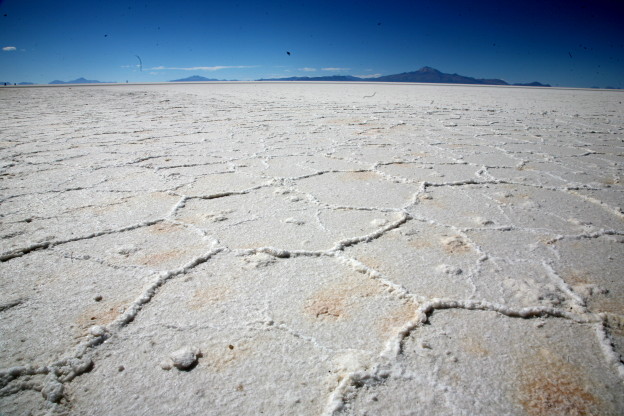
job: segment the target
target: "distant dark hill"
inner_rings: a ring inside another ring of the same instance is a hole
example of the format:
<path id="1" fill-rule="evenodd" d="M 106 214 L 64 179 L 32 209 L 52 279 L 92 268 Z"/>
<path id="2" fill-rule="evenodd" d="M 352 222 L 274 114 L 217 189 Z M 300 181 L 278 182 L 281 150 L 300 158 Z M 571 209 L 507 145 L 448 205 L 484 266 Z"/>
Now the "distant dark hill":
<path id="1" fill-rule="evenodd" d="M 34 83 L 30 82 L 22 82 L 18 83 L 18 85 L 34 85 Z"/>
<path id="2" fill-rule="evenodd" d="M 49 83 L 50 84 L 90 84 L 109 83 L 114 83 L 112 82 L 104 82 L 96 80 L 89 80 L 82 77 L 77 79 L 65 82 L 66 81 L 55 80 Z"/>
<path id="3" fill-rule="evenodd" d="M 362 81 L 363 79 L 358 77 L 350 76 L 335 75 L 333 76 L 311 77 L 296 77 L 282 78 L 264 79 L 260 79 L 256 81 Z"/>
<path id="4" fill-rule="evenodd" d="M 172 80 L 168 82 L 196 82 L 215 81 L 221 81 L 218 79 L 214 79 L 202 77 L 203 76 L 193 75 L 195 76 L 190 76 L 186 78 L 173 80 Z"/>
<path id="5" fill-rule="evenodd" d="M 441 83 L 464 84 L 497 85 L 508 85 L 508 83 L 499 79 L 478 79 L 455 74 L 451 74 L 443 73 L 431 67 L 423 67 L 417 71 L 379 77 L 370 79 L 370 81 L 391 82 L 406 82 L 429 83 Z"/>
<path id="6" fill-rule="evenodd" d="M 534 82 L 528 83 L 516 83 L 512 85 L 517 86 L 523 86 L 542 87 L 551 87 L 551 85 L 549 84 L 543 84 L 539 82 L 535 81 Z"/>
<path id="7" fill-rule="evenodd" d="M 423 67 L 417 71 L 391 75 L 382 76 L 374 78 L 362 78 L 346 75 L 341 75 L 317 77 L 295 77 L 271 79 L 260 79 L 256 81 L 355 81 L 378 82 L 402 82 L 425 83 L 467 84 L 486 85 L 511 85 L 505 81 L 500 79 L 481 79 L 454 74 L 448 74 L 430 67 Z M 531 86 L 548 87 L 551 85 L 536 82 L 525 84 L 513 84 L 520 86 Z"/>

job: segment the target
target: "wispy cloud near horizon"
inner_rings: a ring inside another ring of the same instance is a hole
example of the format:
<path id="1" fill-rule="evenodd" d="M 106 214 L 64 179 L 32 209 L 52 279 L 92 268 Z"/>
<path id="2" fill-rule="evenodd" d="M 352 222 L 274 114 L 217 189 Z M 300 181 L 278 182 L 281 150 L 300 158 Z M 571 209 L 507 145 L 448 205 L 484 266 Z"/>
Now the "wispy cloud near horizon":
<path id="1" fill-rule="evenodd" d="M 298 70 L 302 71 L 311 72 L 317 71 L 317 69 L 315 68 L 306 67 L 302 68 L 298 68 Z"/>
<path id="2" fill-rule="evenodd" d="M 7 46 L 2 48 L 3 51 L 16 51 L 17 48 L 13 46 Z"/>
<path id="3" fill-rule="evenodd" d="M 326 68 L 321 68 L 321 70 L 326 71 L 343 71 L 348 70 L 351 68 L 346 68 L 332 67 L 328 67 Z"/>
<path id="4" fill-rule="evenodd" d="M 209 67 L 207 66 L 185 67 L 169 67 L 161 66 L 150 68 L 150 70 L 173 70 L 194 71 L 215 71 L 225 69 L 234 69 L 249 68 L 253 68 L 257 67 L 256 65 L 252 66 L 240 65 L 238 66 L 213 66 Z"/>

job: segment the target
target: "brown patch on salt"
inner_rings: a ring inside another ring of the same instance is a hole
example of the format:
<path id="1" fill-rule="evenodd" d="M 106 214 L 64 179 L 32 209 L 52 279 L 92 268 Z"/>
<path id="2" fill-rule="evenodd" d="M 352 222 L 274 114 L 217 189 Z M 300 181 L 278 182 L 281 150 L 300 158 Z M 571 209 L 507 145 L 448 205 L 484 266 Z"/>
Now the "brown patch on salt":
<path id="1" fill-rule="evenodd" d="M 537 238 L 537 242 L 546 245 L 552 245 L 556 243 L 557 241 L 555 237 L 551 235 L 542 235 Z"/>
<path id="2" fill-rule="evenodd" d="M 483 357 L 488 356 L 492 353 L 484 346 L 484 340 L 480 338 L 478 334 L 474 334 L 469 338 L 463 338 L 461 342 L 462 347 L 464 351 L 473 356 Z"/>
<path id="3" fill-rule="evenodd" d="M 125 299 L 127 300 L 117 301 L 112 300 L 107 302 L 103 301 L 97 302 L 87 307 L 84 312 L 80 315 L 76 321 L 80 334 L 78 335 L 84 335 L 84 331 L 95 325 L 105 326 L 109 324 L 119 317 L 124 311 L 126 306 L 130 305 L 132 301 Z"/>
<path id="4" fill-rule="evenodd" d="M 599 179 L 599 182 L 606 185 L 615 185 L 621 183 L 621 181 L 620 177 L 610 177 L 606 178 L 602 177 L 604 178 Z"/>
<path id="5" fill-rule="evenodd" d="M 562 271 L 561 276 L 564 281 L 571 286 L 585 285 L 588 284 L 593 283 L 593 279 L 589 275 L 588 273 L 582 271 L 576 270 L 567 270 L 563 272 Z"/>
<path id="6" fill-rule="evenodd" d="M 163 234 L 181 231 L 183 229 L 180 225 L 163 222 L 164 223 L 159 223 L 148 227 L 148 231 L 154 234 Z"/>
<path id="7" fill-rule="evenodd" d="M 593 415 L 604 414 L 604 404 L 587 389 L 583 370 L 547 349 L 543 348 L 524 363 L 517 381 L 518 388 L 517 395 L 517 400 L 529 416 L 554 415 Z"/>
<path id="8" fill-rule="evenodd" d="M 149 266 L 153 266 L 160 265 L 167 262 L 180 257 L 184 254 L 184 251 L 177 249 L 172 249 L 174 250 L 169 250 L 146 255 L 137 260 L 138 263 L 144 265 Z"/>
<path id="9" fill-rule="evenodd" d="M 347 181 L 367 181 L 379 179 L 379 176 L 373 172 L 365 171 L 363 172 L 346 172 L 341 175 L 340 179 Z"/>
<path id="10" fill-rule="evenodd" d="M 418 250 L 432 247 L 433 245 L 432 240 L 429 238 L 413 238 L 409 240 L 408 241 L 408 245 Z"/>
<path id="11" fill-rule="evenodd" d="M 357 259 L 359 261 L 366 266 L 377 271 L 381 271 L 383 269 L 383 265 L 381 261 L 373 257 L 361 257 Z"/>
<path id="12" fill-rule="evenodd" d="M 447 205 L 441 200 L 434 197 L 430 194 L 424 194 L 419 196 L 419 200 L 420 204 L 422 204 L 426 206 L 432 206 L 441 209 L 447 209 Z"/>
<path id="13" fill-rule="evenodd" d="M 252 348 L 250 344 L 246 342 L 230 342 L 228 343 L 219 343 L 205 348 L 201 348 L 202 354 L 201 366 L 206 368 L 215 372 L 219 372 L 223 371 L 239 362 L 244 358 L 248 356 L 252 353 Z"/>
<path id="14" fill-rule="evenodd" d="M 617 297 L 613 297 L 610 293 L 606 294 L 602 294 L 592 297 L 588 300 L 588 304 L 589 308 L 592 312 L 603 312 L 620 315 L 624 315 L 624 303 L 622 299 Z"/>
<path id="15" fill-rule="evenodd" d="M 401 328 L 416 317 L 417 310 L 419 305 L 412 302 L 405 302 L 390 311 L 386 316 L 382 317 L 378 325 L 379 330 L 384 338 L 396 333 Z"/>
<path id="16" fill-rule="evenodd" d="M 336 319 L 348 316 L 349 310 L 353 308 L 357 302 L 358 298 L 363 298 L 373 296 L 381 291 L 380 286 L 375 282 L 367 278 L 349 276 L 339 282 L 326 286 L 318 291 L 306 301 L 304 308 L 304 312 L 309 316 L 320 319 Z"/>
<path id="17" fill-rule="evenodd" d="M 446 252 L 452 254 L 461 254 L 470 252 L 472 249 L 466 241 L 462 237 L 458 236 L 454 236 L 442 240 L 443 247 Z"/>
<path id="18" fill-rule="evenodd" d="M 533 168 L 528 164 L 524 164 L 516 168 L 516 170 L 521 171 L 533 171 L 537 170 Z"/>
<path id="19" fill-rule="evenodd" d="M 212 286 L 204 287 L 196 289 L 189 302 L 188 300 L 187 305 L 190 309 L 198 310 L 205 307 L 210 304 L 221 302 L 226 299 L 230 291 L 228 287 L 217 285 Z"/>
<path id="20" fill-rule="evenodd" d="M 179 197 L 171 195 L 165 192 L 154 192 L 147 195 L 151 198 L 164 200 L 165 199 L 179 199 Z"/>
<path id="21" fill-rule="evenodd" d="M 604 312 L 615 314 L 624 315 L 624 302 L 621 298 L 602 288 L 599 281 L 593 277 L 591 273 L 583 270 L 572 270 L 568 269 L 560 272 L 560 277 L 576 292 L 582 294 L 585 292 L 584 287 L 589 287 L 593 289 L 586 295 L 588 308 L 593 312 L 597 313 Z"/>

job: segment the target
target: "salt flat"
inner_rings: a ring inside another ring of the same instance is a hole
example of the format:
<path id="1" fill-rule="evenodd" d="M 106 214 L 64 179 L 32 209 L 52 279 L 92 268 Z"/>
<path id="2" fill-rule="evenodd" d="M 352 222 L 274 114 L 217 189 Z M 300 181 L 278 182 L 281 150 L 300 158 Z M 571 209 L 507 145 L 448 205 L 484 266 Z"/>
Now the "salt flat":
<path id="1" fill-rule="evenodd" d="M 624 185 L 624 96 L 621 92 L 461 86 L 361 84 L 232 83 L 98 86 L 0 89 L 1 202 L 0 327 L 0 413 L 7 415 L 219 415 L 223 414 L 378 415 L 417 414 L 444 415 L 619 415 L 624 413 Z"/>

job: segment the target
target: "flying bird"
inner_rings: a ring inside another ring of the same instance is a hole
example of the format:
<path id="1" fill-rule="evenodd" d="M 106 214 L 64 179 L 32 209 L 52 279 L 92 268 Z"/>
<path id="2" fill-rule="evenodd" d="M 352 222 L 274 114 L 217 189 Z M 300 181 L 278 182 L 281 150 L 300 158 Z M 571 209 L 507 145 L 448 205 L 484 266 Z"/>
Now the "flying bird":
<path id="1" fill-rule="evenodd" d="M 287 51 L 287 53 L 286 51 L 287 55 L 289 55 L 290 57 L 291 53 L 292 52 Z"/>
<path id="2" fill-rule="evenodd" d="M 572 55 L 569 51 L 568 53 L 570 57 L 571 59 L 572 57 Z"/>

